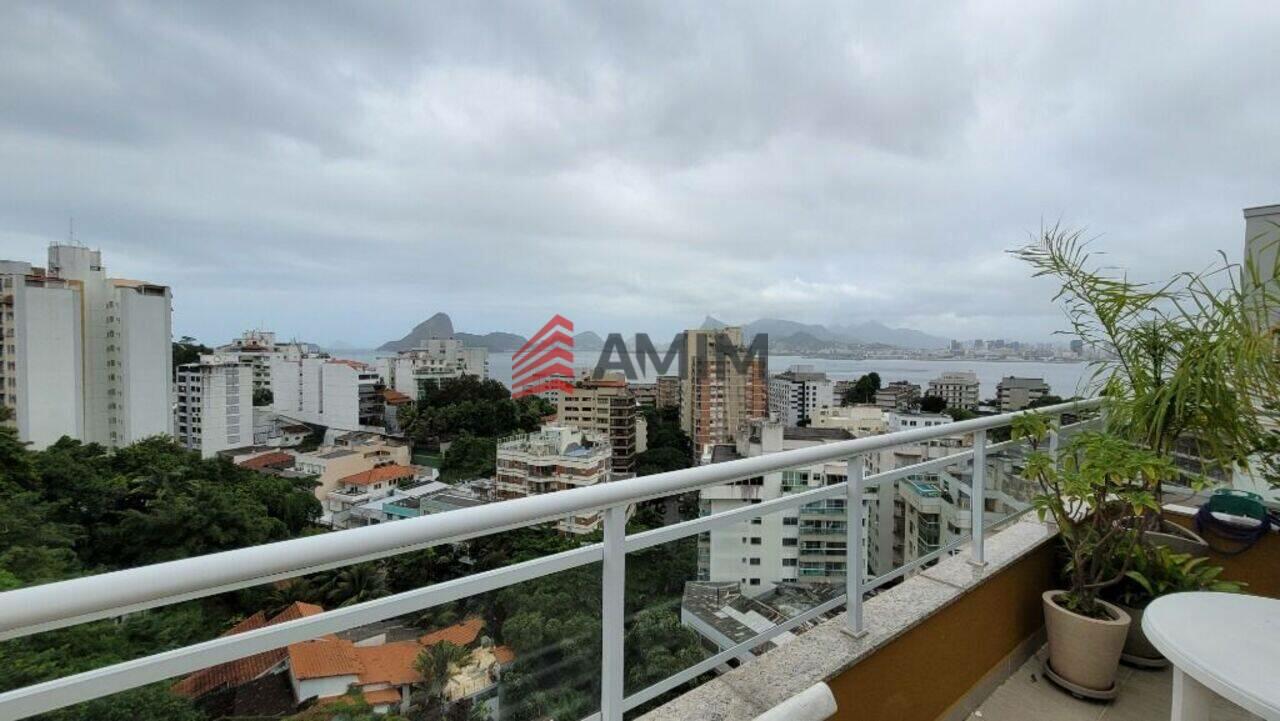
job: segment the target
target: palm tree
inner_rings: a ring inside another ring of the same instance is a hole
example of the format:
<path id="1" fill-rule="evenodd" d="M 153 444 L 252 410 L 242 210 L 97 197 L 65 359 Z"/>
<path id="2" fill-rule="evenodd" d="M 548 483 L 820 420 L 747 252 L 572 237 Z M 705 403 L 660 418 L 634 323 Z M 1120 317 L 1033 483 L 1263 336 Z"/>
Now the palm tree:
<path id="1" fill-rule="evenodd" d="M 306 578 L 298 578 L 282 582 L 273 588 L 268 598 L 268 607 L 271 614 L 278 613 L 296 602 L 313 603 L 320 594 Z"/>
<path id="2" fill-rule="evenodd" d="M 382 597 L 389 595 L 385 571 L 375 563 L 364 563 L 343 568 L 335 574 L 325 586 L 325 597 L 332 607 L 343 607 Z"/>
<path id="3" fill-rule="evenodd" d="M 471 651 L 450 641 L 441 641 L 421 650 L 414 663 L 414 668 L 422 675 L 428 698 L 437 698 L 442 694 L 445 686 L 451 677 L 454 668 L 460 666 L 470 659 Z"/>

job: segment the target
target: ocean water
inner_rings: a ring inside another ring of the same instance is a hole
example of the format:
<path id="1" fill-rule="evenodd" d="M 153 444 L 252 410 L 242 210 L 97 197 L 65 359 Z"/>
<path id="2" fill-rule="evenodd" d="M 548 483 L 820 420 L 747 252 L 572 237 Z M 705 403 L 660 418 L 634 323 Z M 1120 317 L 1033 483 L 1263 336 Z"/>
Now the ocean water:
<path id="1" fill-rule="evenodd" d="M 905 380 L 927 388 L 928 382 L 945 371 L 974 371 L 981 383 L 980 398 L 995 397 L 997 383 L 1005 376 L 1035 377 L 1042 378 L 1050 385 L 1051 392 L 1062 397 L 1085 394 L 1084 386 L 1093 368 L 1084 362 L 990 361 L 947 360 L 852 360 L 814 359 L 790 355 L 774 355 L 769 358 L 769 372 L 778 373 L 793 365 L 811 365 L 816 370 L 825 372 L 834 380 L 852 380 L 873 371 L 879 374 L 883 383 Z M 489 353 L 489 376 L 509 386 L 511 382 L 512 353 Z M 336 357 L 371 362 L 388 353 L 371 350 L 352 350 L 341 349 L 329 351 Z M 593 368 L 600 355 L 597 351 L 578 351 L 576 367 Z M 651 382 L 657 377 L 650 365 L 640 382 Z M 633 362 L 638 372 L 639 366 Z"/>

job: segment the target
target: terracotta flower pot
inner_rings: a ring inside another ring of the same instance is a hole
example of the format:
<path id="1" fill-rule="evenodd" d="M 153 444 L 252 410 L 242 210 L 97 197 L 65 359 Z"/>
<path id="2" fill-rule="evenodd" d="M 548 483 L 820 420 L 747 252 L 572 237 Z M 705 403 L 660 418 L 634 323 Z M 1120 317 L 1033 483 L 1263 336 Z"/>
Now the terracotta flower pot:
<path id="1" fill-rule="evenodd" d="M 1098 692 L 1108 692 L 1114 688 L 1116 673 L 1131 622 L 1130 616 L 1118 607 L 1102 600 L 1098 603 L 1112 615 L 1111 619 L 1094 619 L 1069 611 L 1054 600 L 1065 591 L 1049 590 L 1042 595 L 1048 641 L 1049 663 L 1053 672 L 1068 682 L 1082 688 Z"/>

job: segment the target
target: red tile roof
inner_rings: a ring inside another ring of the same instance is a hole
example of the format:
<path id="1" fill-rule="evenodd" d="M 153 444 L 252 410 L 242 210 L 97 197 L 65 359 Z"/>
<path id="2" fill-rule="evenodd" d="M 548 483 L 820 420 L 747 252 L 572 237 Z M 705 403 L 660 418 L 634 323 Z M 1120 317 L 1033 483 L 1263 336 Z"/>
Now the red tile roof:
<path id="1" fill-rule="evenodd" d="M 414 662 L 424 647 L 417 642 L 410 640 L 365 647 L 355 647 L 355 651 L 363 667 L 363 671 L 359 675 L 359 683 L 364 684 L 373 684 L 386 683 L 394 686 L 422 682 L 422 677 L 414 667 Z"/>
<path id="2" fill-rule="evenodd" d="M 496 661 L 500 664 L 505 665 L 511 663 L 516 657 L 514 650 L 506 646 L 495 646 L 492 651 Z"/>
<path id="3" fill-rule="evenodd" d="M 295 461 L 295 457 L 289 453 L 279 452 L 270 452 L 262 455 L 256 456 L 240 462 L 237 464 L 241 467 L 253 470 L 257 470 L 268 468 L 293 467 Z"/>
<path id="4" fill-rule="evenodd" d="M 408 395 L 391 388 L 387 388 L 382 390 L 382 395 L 386 403 L 393 405 L 402 405 L 413 401 Z"/>
<path id="5" fill-rule="evenodd" d="M 468 646 L 474 642 L 483 628 L 484 622 L 480 617 L 471 617 L 458 624 L 426 634 L 420 638 L 421 645 L 430 646 L 446 640 L 460 646 Z"/>
<path id="6" fill-rule="evenodd" d="M 242 685 L 262 675 L 285 659 L 287 649 L 275 649 L 197 671 L 172 686 L 173 693 L 191 698 L 198 698 L 216 690 Z M 296 602 L 268 620 L 265 613 L 260 611 L 250 616 L 221 635 L 225 637 L 264 627 L 313 615 L 324 612 L 321 607 L 311 604 Z"/>
<path id="7" fill-rule="evenodd" d="M 333 636 L 293 644 L 287 647 L 287 654 L 293 676 L 299 680 L 340 676 L 358 676 L 363 669 L 353 643 Z"/>
<path id="8" fill-rule="evenodd" d="M 339 485 L 347 485 L 366 486 L 378 482 L 402 479 L 412 479 L 415 472 L 413 468 L 393 463 L 377 467 L 339 479 Z"/>

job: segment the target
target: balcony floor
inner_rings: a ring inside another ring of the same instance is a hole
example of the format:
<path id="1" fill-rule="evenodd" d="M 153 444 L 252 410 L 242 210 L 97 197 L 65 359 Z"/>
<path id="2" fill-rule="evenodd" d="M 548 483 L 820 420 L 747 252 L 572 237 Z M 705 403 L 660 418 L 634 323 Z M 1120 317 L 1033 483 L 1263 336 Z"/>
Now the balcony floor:
<path id="1" fill-rule="evenodd" d="M 1026 719 L 1049 721 L 1164 721 L 1170 718 L 1172 669 L 1154 670 L 1136 669 L 1122 664 L 1118 676 L 1120 691 L 1118 698 L 1109 703 L 1093 702 L 1077 698 L 1062 690 L 1042 676 L 1039 661 L 1033 657 L 997 688 L 970 717 L 968 721 L 1022 721 Z M 1210 717 L 1212 721 L 1250 721 L 1259 718 L 1218 697 L 1213 704 Z"/>

